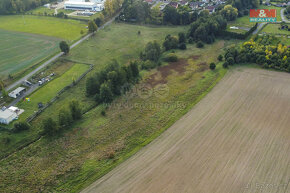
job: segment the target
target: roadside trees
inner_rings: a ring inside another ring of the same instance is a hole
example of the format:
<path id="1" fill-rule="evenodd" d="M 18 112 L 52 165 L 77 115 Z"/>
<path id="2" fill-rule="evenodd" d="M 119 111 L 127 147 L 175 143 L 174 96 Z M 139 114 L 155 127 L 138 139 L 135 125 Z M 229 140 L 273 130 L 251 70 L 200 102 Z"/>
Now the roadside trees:
<path id="1" fill-rule="evenodd" d="M 68 42 L 62 41 L 61 41 L 59 45 L 60 48 L 62 52 L 65 52 L 63 53 L 68 54 L 70 50 L 70 48 L 68 44 L 66 43 Z"/>
<path id="2" fill-rule="evenodd" d="M 88 31 L 91 33 L 95 32 L 96 30 L 97 32 L 97 28 L 98 28 L 95 22 L 93 21 L 89 21 L 88 24 Z"/>

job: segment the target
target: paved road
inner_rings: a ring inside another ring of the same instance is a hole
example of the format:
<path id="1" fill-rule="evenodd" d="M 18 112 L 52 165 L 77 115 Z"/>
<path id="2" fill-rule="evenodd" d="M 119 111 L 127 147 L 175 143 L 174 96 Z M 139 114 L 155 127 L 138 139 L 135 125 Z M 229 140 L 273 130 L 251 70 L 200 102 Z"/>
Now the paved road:
<path id="1" fill-rule="evenodd" d="M 253 35 L 257 34 L 262 28 L 265 24 L 268 24 L 266 23 L 259 23 L 257 28 L 253 33 Z"/>
<path id="2" fill-rule="evenodd" d="M 281 8 L 281 17 L 282 21 L 286 22 L 290 22 L 285 16 L 284 14 L 284 10 L 287 8 L 283 8 L 282 10 Z"/>

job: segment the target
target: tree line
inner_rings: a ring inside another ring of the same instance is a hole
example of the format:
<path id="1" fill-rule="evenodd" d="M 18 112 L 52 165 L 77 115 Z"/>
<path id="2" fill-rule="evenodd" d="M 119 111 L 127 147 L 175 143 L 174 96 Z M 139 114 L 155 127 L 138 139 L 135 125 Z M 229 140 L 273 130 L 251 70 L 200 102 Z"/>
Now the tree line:
<path id="1" fill-rule="evenodd" d="M 42 127 L 43 131 L 42 134 L 45 135 L 52 136 L 56 135 L 67 128 L 73 124 L 73 122 L 82 118 L 82 109 L 79 102 L 75 100 L 71 100 L 73 101 L 70 101 L 68 106 L 61 108 L 58 113 L 58 117 L 56 121 L 51 117 L 49 117 L 45 118 L 42 122 Z M 31 126 L 26 122 L 24 121 L 19 121 L 21 122 L 16 122 L 13 127 L 12 132 L 16 132 L 15 133 L 27 130 L 29 130 Z"/>
<path id="2" fill-rule="evenodd" d="M 8 14 L 22 13 L 29 10 L 36 8 L 47 3 L 54 2 L 56 1 L 54 0 L 1 0 L 0 3 L 0 13 L 1 15 Z"/>
<path id="3" fill-rule="evenodd" d="M 170 6 L 166 6 L 163 11 L 162 13 L 157 6 L 151 9 L 150 5 L 146 2 L 141 0 L 125 0 L 123 4 L 123 10 L 118 18 L 118 20 L 127 22 L 131 22 L 144 23 L 161 25 L 164 24 L 183 25 L 187 25 L 196 20 L 198 15 L 197 12 L 195 12 L 191 13 L 191 9 L 187 6 L 180 6 L 176 9 Z"/>
<path id="4" fill-rule="evenodd" d="M 127 86 L 133 84 L 137 82 L 139 77 L 139 70 L 136 61 L 131 61 L 129 65 L 125 66 L 126 65 L 120 66 L 116 60 L 113 60 L 106 68 L 97 73 L 93 76 L 89 77 L 86 81 L 86 94 L 90 97 L 95 97 L 96 103 L 110 103 L 117 96 L 121 95 L 122 93 L 127 91 Z"/>
<path id="5" fill-rule="evenodd" d="M 224 66 L 242 63 L 255 63 L 260 65 L 266 68 L 270 68 L 290 72 L 290 48 L 285 45 L 281 43 L 275 45 L 271 45 L 275 38 L 271 36 L 267 35 L 264 37 L 260 38 L 257 36 L 243 44 L 240 49 L 235 48 L 231 48 L 227 50 L 224 56 L 225 58 Z"/>
<path id="6" fill-rule="evenodd" d="M 207 11 L 202 11 L 198 20 L 192 23 L 188 32 L 188 37 L 191 37 L 193 40 L 198 41 L 202 41 L 210 44 L 214 42 L 215 41 L 215 37 L 221 34 L 226 28 L 227 24 L 227 20 L 222 16 L 218 14 L 214 14 L 210 15 Z"/>

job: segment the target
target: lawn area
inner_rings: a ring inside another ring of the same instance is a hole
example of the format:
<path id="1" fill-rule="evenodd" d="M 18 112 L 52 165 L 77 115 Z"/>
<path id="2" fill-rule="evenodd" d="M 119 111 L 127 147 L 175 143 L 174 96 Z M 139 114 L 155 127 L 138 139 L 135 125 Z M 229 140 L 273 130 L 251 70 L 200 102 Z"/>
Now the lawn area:
<path id="1" fill-rule="evenodd" d="M 250 22 L 250 18 L 248 14 L 247 16 L 240 17 L 235 20 L 236 21 L 228 22 L 227 29 L 229 31 L 235 32 L 239 32 L 239 30 L 236 30 L 230 29 L 231 26 L 242 27 L 250 28 L 254 26 L 255 24 L 255 22 Z M 281 12 L 280 14 L 281 7 L 270 6 L 260 5 L 258 9 L 276 9 L 277 11 L 277 21 L 281 21 Z"/>
<path id="2" fill-rule="evenodd" d="M 82 30 L 85 32 L 87 31 L 86 28 L 87 24 L 83 22 L 76 20 L 67 19 L 63 19 L 52 17 L 37 16 L 27 15 L 21 16 L 23 15 L 12 15 L 10 16 L 0 16 L 0 28 L 5 30 L 23 32 L 35 34 L 39 34 L 49 36 L 55 37 L 66 40 L 71 41 L 75 40 L 81 37 L 80 31 Z"/>
<path id="3" fill-rule="evenodd" d="M 192 108 L 224 75 L 227 71 L 219 63 L 216 70 L 212 71 L 208 69 L 208 63 L 217 61 L 217 56 L 223 52 L 223 48 L 235 42 L 229 41 L 217 40 L 213 45 L 207 45 L 202 49 L 198 49 L 193 45 L 189 45 L 186 51 L 176 50 L 179 60 L 175 63 L 165 63 L 157 69 L 142 72 L 143 76 L 137 88 L 143 84 L 151 85 L 152 95 L 145 98 L 134 94 L 134 89 L 127 95 L 116 99 L 111 106 L 97 106 L 84 115 L 82 119 L 74 124 L 69 130 L 57 137 L 51 138 L 43 138 L 26 148 L 17 152 L 8 158 L 0 161 L 0 177 L 5 182 L 0 185 L 0 189 L 4 189 L 8 192 L 18 190 L 26 192 L 40 191 L 55 192 L 77 192 L 125 160 L 154 139 Z M 51 106 L 32 123 L 36 125 L 44 117 L 51 116 L 56 120 L 58 109 L 66 105 L 70 98 L 77 98 L 77 92 L 82 94 L 81 102 L 84 107 L 91 99 L 84 96 L 85 85 L 80 84 L 61 96 L 59 100 Z M 166 88 L 166 93 L 158 92 L 161 80 Z M 106 110 L 106 116 L 101 115 L 102 110 Z"/>
<path id="4" fill-rule="evenodd" d="M 228 22 L 228 23 L 227 27 L 229 31 L 229 27 L 231 26 L 242 27 L 250 28 L 254 26 L 255 24 L 254 22 L 250 22 L 249 19 L 250 19 L 249 15 L 247 16 L 239 17 L 234 21 Z"/>
<path id="5" fill-rule="evenodd" d="M 279 24 L 268 24 L 268 25 L 264 27 L 262 31 L 259 33 L 263 33 L 264 32 L 268 34 L 277 34 L 290 35 L 290 31 L 283 30 L 279 30 L 279 28 L 282 26 Z"/>
<path id="6" fill-rule="evenodd" d="M 27 12 L 28 14 L 39 15 L 45 15 L 45 13 L 50 15 L 54 15 L 55 11 L 54 9 L 50 9 L 42 6 L 43 7 L 39 7 L 35 9 L 28 11 Z M 71 10 L 59 9 L 57 11 L 58 13 L 62 12 L 66 14 L 68 14 L 74 11 Z"/>
<path id="7" fill-rule="evenodd" d="M 43 102 L 41 103 L 45 104 L 50 101 L 53 97 L 55 97 L 58 92 L 66 86 L 70 85 L 71 83 L 79 77 L 86 71 L 88 70 L 89 66 L 84 64 L 75 64 L 66 72 L 61 76 L 53 80 L 34 92 L 34 93 L 29 96 L 30 101 L 22 101 L 16 105 L 18 106 L 18 107 L 25 110 L 25 112 L 20 116 L 20 120 L 24 120 L 34 112 L 38 110 L 38 103 Z"/>
<path id="8" fill-rule="evenodd" d="M 96 64 L 95 69 L 101 68 L 113 59 L 117 60 L 121 63 L 125 63 L 132 59 L 137 58 L 139 54 L 144 48 L 147 42 L 157 40 L 160 44 L 164 39 L 167 34 L 177 35 L 179 32 L 186 31 L 188 27 L 151 27 L 119 23 L 113 24 L 100 31 L 93 37 L 88 41 L 83 43 L 71 51 L 70 56 L 69 54 L 68 59 L 78 61 L 82 61 L 87 63 Z M 138 35 L 138 31 L 142 32 Z"/>
<path id="9" fill-rule="evenodd" d="M 36 64 L 59 49 L 58 46 L 60 39 L 55 38 L 46 36 L 31 34 L 17 32 L 13 32 L 4 30 L 0 30 L 0 73 L 1 79 L 6 79 L 10 73 L 12 75 L 22 71 Z"/>

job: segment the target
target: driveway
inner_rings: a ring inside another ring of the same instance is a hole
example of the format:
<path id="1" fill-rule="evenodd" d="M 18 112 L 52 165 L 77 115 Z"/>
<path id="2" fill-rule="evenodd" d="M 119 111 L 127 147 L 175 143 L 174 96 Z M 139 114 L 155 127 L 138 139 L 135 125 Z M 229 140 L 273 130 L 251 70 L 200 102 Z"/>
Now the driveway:
<path id="1" fill-rule="evenodd" d="M 290 22 L 286 17 L 284 14 L 284 12 L 286 9 L 287 8 L 283 8 L 282 10 L 281 8 L 281 17 L 282 21 L 286 22 Z"/>
<path id="2" fill-rule="evenodd" d="M 253 33 L 253 35 L 257 34 L 263 27 L 265 24 L 268 24 L 266 23 L 259 23 L 257 28 Z"/>

